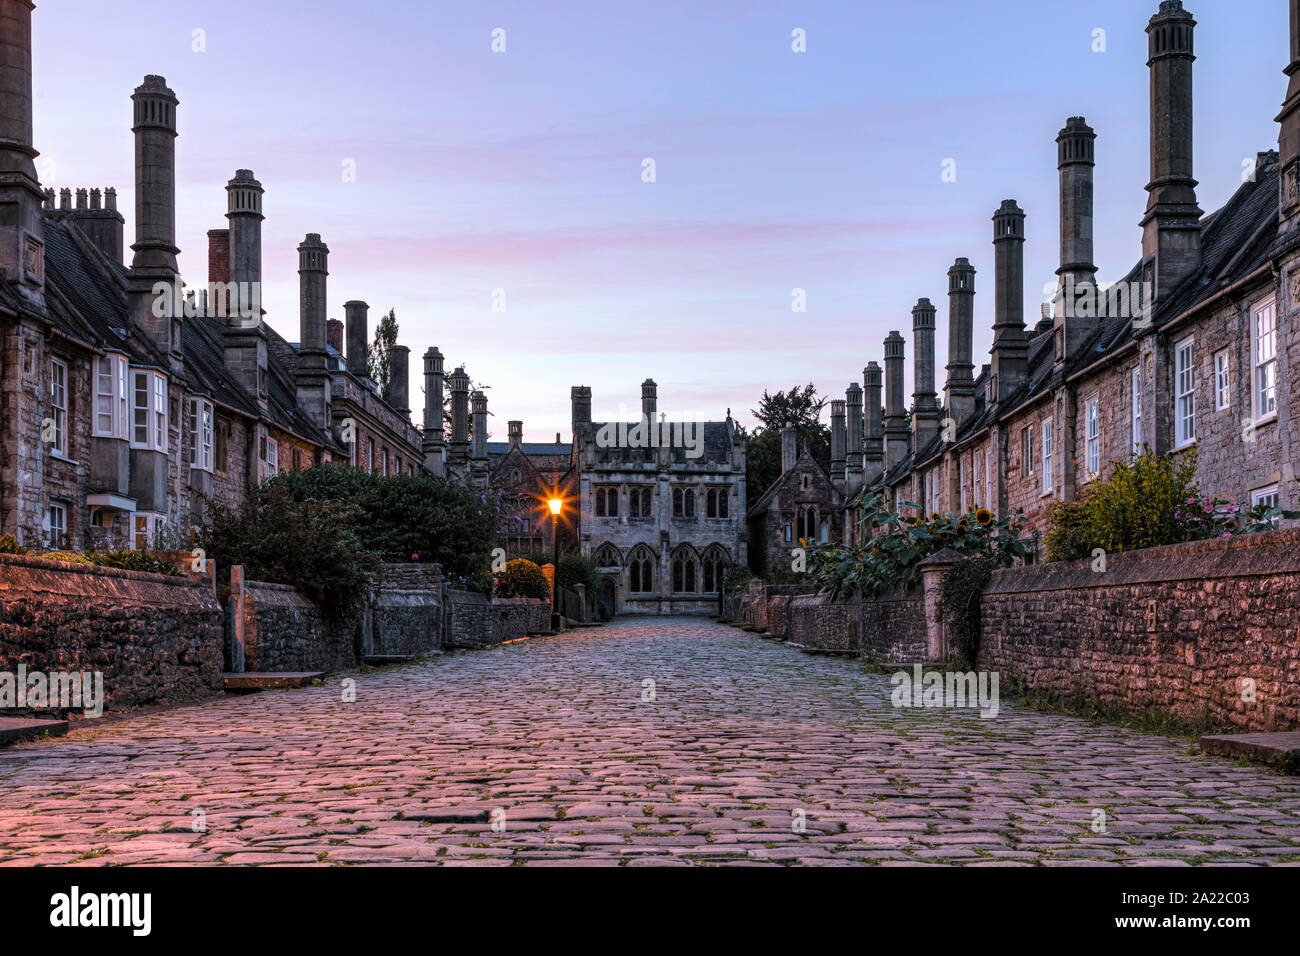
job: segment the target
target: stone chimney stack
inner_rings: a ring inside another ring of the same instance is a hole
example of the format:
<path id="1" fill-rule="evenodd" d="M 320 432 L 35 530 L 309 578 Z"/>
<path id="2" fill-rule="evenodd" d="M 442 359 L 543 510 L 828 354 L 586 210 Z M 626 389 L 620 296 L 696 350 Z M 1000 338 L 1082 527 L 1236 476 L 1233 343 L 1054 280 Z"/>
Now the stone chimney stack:
<path id="1" fill-rule="evenodd" d="M 240 169 L 226 186 L 228 196 L 229 252 L 229 282 L 235 285 L 236 291 L 231 297 L 233 312 L 237 304 L 242 304 L 246 313 L 256 312 L 256 316 L 232 316 L 231 322 L 250 325 L 260 323 L 262 314 L 261 303 L 262 257 L 263 187 L 250 170 Z"/>
<path id="2" fill-rule="evenodd" d="M 362 301 L 354 300 L 345 303 L 346 333 L 347 345 L 346 368 L 349 373 L 361 379 L 369 378 L 368 304 Z"/>
<path id="3" fill-rule="evenodd" d="M 327 323 L 327 345 L 342 356 L 344 352 L 344 323 L 338 319 L 330 318 Z"/>
<path id="4" fill-rule="evenodd" d="M 891 331 L 885 340 L 885 393 L 886 407 L 884 428 L 885 440 L 885 470 L 888 471 L 905 459 L 909 452 L 910 431 L 907 425 L 904 403 L 904 381 L 905 341 L 899 332 Z"/>
<path id="5" fill-rule="evenodd" d="M 884 471 L 884 458 L 882 404 L 882 373 L 878 364 L 872 360 L 864 369 L 865 400 L 864 475 L 865 486 L 872 486 L 878 482 Z"/>
<path id="6" fill-rule="evenodd" d="M 995 277 L 995 315 L 991 370 L 992 380 L 992 399 L 994 403 L 1006 400 L 1023 385 L 1027 378 L 1028 343 L 1025 329 L 1023 292 L 1024 270 L 1025 214 L 1014 200 L 1005 200 L 994 215 Z"/>
<path id="7" fill-rule="evenodd" d="M 426 468 L 436 476 L 445 477 L 446 472 L 444 456 L 445 439 L 444 422 L 444 357 L 436 347 L 432 347 L 424 354 L 425 402 L 422 441 L 422 451 Z"/>
<path id="8" fill-rule="evenodd" d="M 863 430 L 863 389 L 855 382 L 851 382 L 846 390 L 847 426 L 847 452 L 846 477 L 850 486 L 856 491 L 862 484 L 864 439 Z"/>
<path id="9" fill-rule="evenodd" d="M 571 424 L 575 435 L 579 432 L 580 426 L 590 424 L 592 420 L 592 395 L 591 388 L 586 386 L 573 386 L 571 390 Z"/>
<path id="10" fill-rule="evenodd" d="M 794 468 L 798 460 L 798 451 L 797 430 L 793 424 L 786 424 L 782 429 L 780 434 L 781 452 L 781 467 L 783 476 Z"/>
<path id="11" fill-rule="evenodd" d="M 389 353 L 389 405 L 405 419 L 409 420 L 410 415 L 409 398 L 409 364 L 410 348 L 404 345 L 395 344 Z"/>
<path id="12" fill-rule="evenodd" d="M 1290 18 L 1290 62 L 1284 71 L 1289 78 L 1286 98 L 1277 120 L 1280 124 L 1279 149 L 1281 172 L 1280 180 L 1281 198 L 1280 202 L 1281 218 L 1279 233 L 1300 230 L 1300 0 L 1289 0 Z"/>
<path id="13" fill-rule="evenodd" d="M 472 430 L 471 458 L 477 461 L 487 460 L 487 433 L 488 401 L 485 393 L 476 389 L 471 396 L 473 421 Z"/>
<path id="14" fill-rule="evenodd" d="M 319 234 L 308 234 L 298 248 L 300 259 L 300 340 L 296 380 L 297 402 L 309 420 L 321 430 L 330 428 L 330 391 L 326 352 L 328 248 Z"/>
<path id="15" fill-rule="evenodd" d="M 919 453 L 939 432 L 940 412 L 935 391 L 935 345 L 936 309 L 928 298 L 920 298 L 912 311 L 915 349 L 914 362 L 914 384 L 912 426 L 913 436 L 913 449 Z"/>
<path id="16" fill-rule="evenodd" d="M 469 378 L 463 366 L 456 369 L 449 378 L 451 394 L 452 416 L 452 431 L 448 457 L 448 470 L 463 476 L 469 453 Z"/>
<path id="17" fill-rule="evenodd" d="M 973 416 L 975 408 L 975 388 L 973 374 L 973 338 L 975 279 L 976 271 L 966 257 L 956 259 L 949 271 L 949 356 L 944 403 L 948 414 L 959 427 Z"/>
<path id="18" fill-rule="evenodd" d="M 642 419 L 653 423 L 657 415 L 657 384 L 651 379 L 647 379 L 642 384 Z"/>
<path id="19" fill-rule="evenodd" d="M 0 220 L 0 270 L 16 287 L 29 304 L 39 309 L 44 307 L 44 194 L 41 189 L 34 164 L 37 152 L 33 147 L 31 3 L 27 0 L 0 0 L 0 210 L 8 211 Z"/>
<path id="20" fill-rule="evenodd" d="M 1169 295 L 1176 286 L 1200 266 L 1200 221 L 1202 214 L 1197 202 L 1193 172 L 1193 107 L 1194 17 L 1184 9 L 1181 0 L 1163 0 L 1148 25 L 1150 85 L 1150 152 L 1151 180 L 1147 187 L 1149 198 L 1146 212 L 1141 222 L 1143 233 L 1144 281 L 1151 281 L 1157 302 Z"/>
<path id="21" fill-rule="evenodd" d="M 508 445 L 509 449 L 513 449 L 520 448 L 522 444 L 522 429 L 523 425 L 522 421 L 516 420 L 508 422 Z"/>
<path id="22" fill-rule="evenodd" d="M 155 305 L 159 298 L 154 289 L 155 283 L 164 283 L 174 289 L 178 282 L 175 237 L 175 166 L 177 98 L 162 76 L 149 75 L 133 93 L 136 179 L 136 241 L 132 247 L 134 254 L 128 278 L 128 290 L 132 320 L 170 360 L 173 372 L 179 372 L 182 366 L 181 345 L 182 310 L 174 295 L 171 309 L 161 309 L 163 316 L 155 316 Z"/>
<path id="23" fill-rule="evenodd" d="M 1056 362 L 1062 363 L 1075 356 L 1100 327 L 1100 323 L 1095 276 L 1097 269 L 1093 262 L 1093 181 L 1095 133 L 1082 117 L 1070 117 L 1057 137 L 1060 186 L 1060 266 L 1058 270 L 1059 286 L 1055 310 Z"/>
<path id="24" fill-rule="evenodd" d="M 846 420 L 845 401 L 841 399 L 831 400 L 831 481 L 842 486 L 846 476 Z"/>

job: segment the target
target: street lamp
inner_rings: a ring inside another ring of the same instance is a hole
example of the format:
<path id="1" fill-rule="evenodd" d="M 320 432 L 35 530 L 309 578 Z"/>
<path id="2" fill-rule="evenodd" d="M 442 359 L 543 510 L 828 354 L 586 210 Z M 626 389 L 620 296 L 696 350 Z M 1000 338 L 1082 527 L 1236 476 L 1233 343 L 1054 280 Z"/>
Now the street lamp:
<path id="1" fill-rule="evenodd" d="M 548 503 L 553 519 L 553 557 L 552 626 L 553 630 L 557 627 L 559 587 L 558 574 L 558 520 L 562 507 L 562 498 L 550 498 Z"/>

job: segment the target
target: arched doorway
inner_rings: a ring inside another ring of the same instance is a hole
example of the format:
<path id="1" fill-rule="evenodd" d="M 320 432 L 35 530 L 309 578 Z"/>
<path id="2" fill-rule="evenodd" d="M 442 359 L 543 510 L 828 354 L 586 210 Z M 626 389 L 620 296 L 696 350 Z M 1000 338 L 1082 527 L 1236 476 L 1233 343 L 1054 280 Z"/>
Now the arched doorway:
<path id="1" fill-rule="evenodd" d="M 614 617 L 617 609 L 617 592 L 615 582 L 612 577 L 607 576 L 602 578 L 598 613 L 601 620 L 609 620 Z"/>

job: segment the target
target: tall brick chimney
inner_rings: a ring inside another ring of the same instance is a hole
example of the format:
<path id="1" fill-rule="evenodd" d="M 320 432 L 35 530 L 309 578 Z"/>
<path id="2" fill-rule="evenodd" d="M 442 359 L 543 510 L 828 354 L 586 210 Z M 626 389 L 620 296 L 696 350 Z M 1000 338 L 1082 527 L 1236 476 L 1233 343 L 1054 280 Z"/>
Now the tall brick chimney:
<path id="1" fill-rule="evenodd" d="M 863 430 L 863 388 L 855 382 L 851 382 L 846 389 L 847 431 L 847 450 L 846 477 L 848 486 L 856 491 L 862 484 L 864 439 Z"/>
<path id="2" fill-rule="evenodd" d="M 912 421 L 913 449 L 919 452 L 938 434 L 940 420 L 940 412 L 935 391 L 935 345 L 936 309 L 928 298 L 920 298 L 912 311 L 915 350 L 914 357 L 914 384 Z"/>
<path id="3" fill-rule="evenodd" d="M 368 304 L 362 301 L 353 300 L 345 303 L 347 351 L 346 362 L 347 371 L 358 378 L 367 379 L 369 371 Z"/>
<path id="4" fill-rule="evenodd" d="M 216 229 L 208 231 L 208 284 L 219 283 L 226 283 L 230 281 L 230 229 Z"/>
<path id="5" fill-rule="evenodd" d="M 1300 230 L 1300 0 L 1289 0 L 1290 20 L 1290 62 L 1284 71 L 1289 79 L 1285 102 L 1277 120 L 1280 125 L 1279 150 L 1281 169 L 1280 186 L 1281 194 L 1280 205 L 1281 213 L 1280 234 Z"/>
<path id="6" fill-rule="evenodd" d="M 522 431 L 523 423 L 519 420 L 513 420 L 508 423 L 508 448 L 515 449 L 521 447 L 522 443 Z"/>
<path id="7" fill-rule="evenodd" d="M 798 453 L 797 430 L 793 424 L 786 424 L 780 432 L 781 462 L 782 475 L 794 468 L 798 460 Z"/>
<path id="8" fill-rule="evenodd" d="M 898 331 L 891 331 L 884 341 L 885 355 L 885 396 L 886 406 L 884 430 L 885 438 L 885 471 L 891 470 L 908 456 L 910 433 L 906 419 L 906 410 L 904 406 L 904 381 L 905 341 Z"/>
<path id="9" fill-rule="evenodd" d="M 227 184 L 229 237 L 229 282 L 235 285 L 241 298 L 243 308 L 249 312 L 257 312 L 256 316 L 232 316 L 230 324 L 255 325 L 262 321 L 261 297 L 262 257 L 263 187 L 250 170 L 242 169 Z M 231 311 L 237 310 L 232 304 Z"/>
<path id="10" fill-rule="evenodd" d="M 425 403 L 422 436 L 422 449 L 426 468 L 435 475 L 445 477 L 444 449 L 445 445 L 444 414 L 444 357 L 438 348 L 430 347 L 424 355 Z"/>
<path id="11" fill-rule="evenodd" d="M 469 455 L 469 378 L 463 366 L 456 369 L 449 378 L 451 394 L 452 416 L 452 431 L 448 459 L 449 470 L 462 475 Z"/>
<path id="12" fill-rule="evenodd" d="M 657 415 L 657 384 L 651 379 L 646 379 L 642 384 L 641 390 L 642 394 L 642 420 L 653 422 Z"/>
<path id="13" fill-rule="evenodd" d="M 37 152 L 33 147 L 31 14 L 34 7 L 30 0 L 0 0 L 0 209 L 7 213 L 0 217 L 0 271 L 14 284 L 29 304 L 39 309 L 44 307 L 44 196 L 39 183 L 34 163 Z"/>
<path id="14" fill-rule="evenodd" d="M 409 347 L 395 343 L 389 353 L 389 405 L 404 418 L 409 419 L 410 412 L 409 403 Z"/>
<path id="15" fill-rule="evenodd" d="M 992 398 L 995 403 L 1005 401 L 1023 385 L 1027 378 L 1028 345 L 1025 326 L 1023 290 L 1024 270 L 1025 214 L 1014 200 L 1005 200 L 994 215 L 995 277 L 995 315 L 991 370 L 992 380 Z"/>
<path id="16" fill-rule="evenodd" d="M 949 284 L 949 360 L 946 367 L 945 404 L 948 414 L 959 426 L 973 416 L 975 408 L 975 388 L 973 374 L 973 338 L 975 279 L 976 271 L 966 257 L 959 257 L 948 272 Z"/>
<path id="17" fill-rule="evenodd" d="M 846 424 L 845 401 L 840 399 L 830 401 L 831 411 L 831 481 L 841 486 L 846 476 Z"/>
<path id="18" fill-rule="evenodd" d="M 156 308 L 160 296 L 154 291 L 155 283 L 164 283 L 173 288 L 178 281 L 175 238 L 175 163 L 177 98 L 162 76 L 149 75 L 133 93 L 136 179 L 136 241 L 132 247 L 134 254 L 128 278 L 128 289 L 131 317 L 161 352 L 169 356 L 173 372 L 181 371 L 181 304 L 171 297 L 172 309 Z"/>
<path id="19" fill-rule="evenodd" d="M 1146 29 L 1149 38 L 1151 169 L 1148 206 L 1141 223 L 1143 230 L 1144 280 L 1152 282 L 1157 301 L 1166 297 L 1183 279 L 1200 267 L 1200 221 L 1202 214 L 1197 202 L 1193 172 L 1193 107 L 1194 17 L 1184 9 L 1181 0 L 1162 0 L 1158 12 L 1152 17 Z"/>
<path id="20" fill-rule="evenodd" d="M 342 357 L 344 350 L 344 323 L 338 319 L 330 318 L 327 322 L 327 343 L 329 347 L 334 349 Z"/>
<path id="21" fill-rule="evenodd" d="M 296 381 L 297 403 L 309 420 L 319 428 L 328 429 L 330 425 L 330 390 L 326 348 L 327 320 L 327 286 L 329 249 L 318 234 L 308 234 L 298 248 L 300 259 L 300 338 Z"/>
<path id="22" fill-rule="evenodd" d="M 1093 182 L 1095 133 L 1082 117 L 1070 117 L 1057 136 L 1060 191 L 1060 265 L 1058 269 L 1058 291 L 1054 319 L 1056 362 L 1062 363 L 1076 356 L 1100 327 L 1094 262 L 1093 216 L 1094 190 Z"/>
<path id="23" fill-rule="evenodd" d="M 864 457 L 864 481 L 867 486 L 872 486 L 878 482 L 884 471 L 884 424 L 882 414 L 882 372 L 880 366 L 872 360 L 864 369 L 865 418 Z"/>

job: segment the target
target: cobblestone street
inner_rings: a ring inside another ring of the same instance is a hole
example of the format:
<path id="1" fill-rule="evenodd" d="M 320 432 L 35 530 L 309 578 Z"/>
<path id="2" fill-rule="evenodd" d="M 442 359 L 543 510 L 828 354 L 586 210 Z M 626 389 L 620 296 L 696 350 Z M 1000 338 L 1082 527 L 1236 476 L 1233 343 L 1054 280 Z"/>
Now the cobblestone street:
<path id="1" fill-rule="evenodd" d="M 1300 779 L 1197 755 L 1191 743 L 1010 707 L 986 721 L 976 711 L 896 710 L 889 704 L 890 680 L 853 661 L 811 656 L 708 621 L 627 618 L 611 626 L 358 674 L 355 703 L 342 702 L 342 676 L 318 687 L 232 698 L 75 729 L 68 737 L 0 750 L 0 864 L 362 864 L 366 863 L 683 865 L 706 863 L 792 864 L 1256 864 L 1300 862 Z M 1105 832 L 1094 832 L 1095 810 L 1105 810 Z M 646 680 L 654 681 L 654 701 L 643 701 Z"/>

